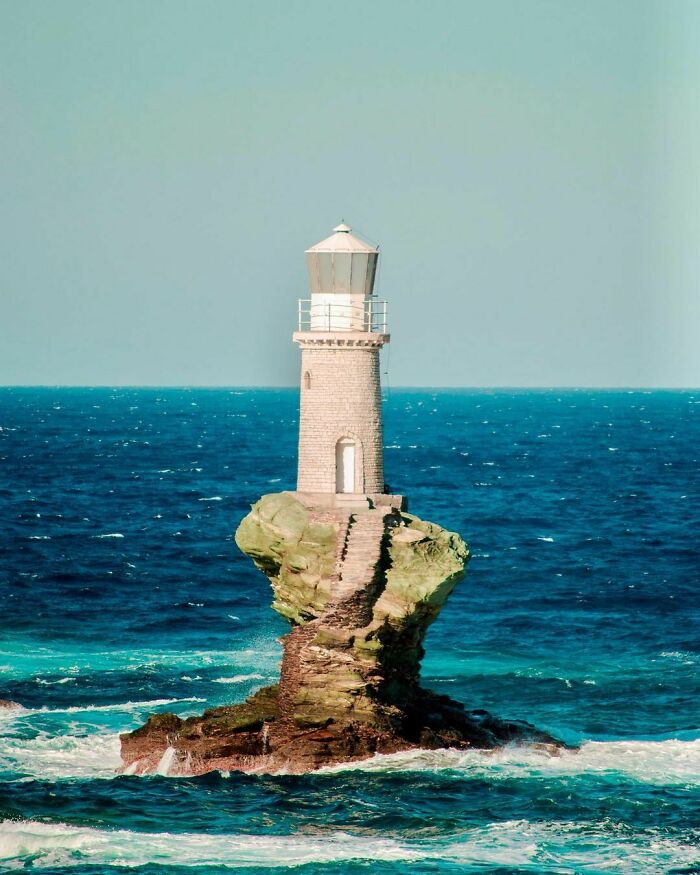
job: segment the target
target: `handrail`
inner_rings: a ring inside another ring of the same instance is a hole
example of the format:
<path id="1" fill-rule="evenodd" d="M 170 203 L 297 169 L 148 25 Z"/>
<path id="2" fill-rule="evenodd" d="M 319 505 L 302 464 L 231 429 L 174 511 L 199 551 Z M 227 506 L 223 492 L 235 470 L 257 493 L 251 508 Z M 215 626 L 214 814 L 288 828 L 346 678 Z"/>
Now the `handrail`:
<path id="1" fill-rule="evenodd" d="M 316 303 L 308 299 L 300 299 L 298 303 L 298 331 L 357 331 L 387 334 L 387 302 L 373 299 L 365 299 L 362 304 Z"/>

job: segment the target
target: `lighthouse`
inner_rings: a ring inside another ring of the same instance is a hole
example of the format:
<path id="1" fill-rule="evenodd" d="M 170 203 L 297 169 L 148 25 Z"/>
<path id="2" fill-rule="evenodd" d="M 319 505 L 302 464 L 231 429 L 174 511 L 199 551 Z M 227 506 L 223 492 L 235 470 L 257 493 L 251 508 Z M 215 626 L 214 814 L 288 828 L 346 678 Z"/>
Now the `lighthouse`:
<path id="1" fill-rule="evenodd" d="M 356 237 L 349 226 L 343 223 L 333 229 L 333 234 L 306 250 L 310 297 L 298 302 L 298 329 L 292 336 L 301 349 L 301 377 L 297 492 L 325 505 L 361 504 L 366 507 L 386 503 L 383 464 L 380 371 L 380 351 L 388 341 L 386 302 L 378 301 L 373 292 L 379 254 L 378 248 Z"/>

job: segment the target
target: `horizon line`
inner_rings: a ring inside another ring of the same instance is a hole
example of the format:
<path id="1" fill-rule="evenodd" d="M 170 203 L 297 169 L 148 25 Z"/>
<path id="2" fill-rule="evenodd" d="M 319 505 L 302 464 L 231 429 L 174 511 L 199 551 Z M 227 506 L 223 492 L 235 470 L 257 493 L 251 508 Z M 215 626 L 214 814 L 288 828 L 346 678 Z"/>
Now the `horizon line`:
<path id="1" fill-rule="evenodd" d="M 700 391 L 700 386 L 683 386 L 615 385 L 611 386 L 589 385 L 539 385 L 529 386 L 502 384 L 483 385 L 395 385 L 382 387 L 382 393 L 407 390 L 444 391 L 622 391 L 632 392 L 667 391 Z M 0 384 L 0 390 L 7 389 L 145 389 L 172 390 L 191 390 L 195 389 L 214 390 L 255 390 L 260 391 L 299 390 L 299 385 L 243 384 L 203 384 L 113 383 L 80 384 L 64 383 L 59 384 L 41 383 Z"/>

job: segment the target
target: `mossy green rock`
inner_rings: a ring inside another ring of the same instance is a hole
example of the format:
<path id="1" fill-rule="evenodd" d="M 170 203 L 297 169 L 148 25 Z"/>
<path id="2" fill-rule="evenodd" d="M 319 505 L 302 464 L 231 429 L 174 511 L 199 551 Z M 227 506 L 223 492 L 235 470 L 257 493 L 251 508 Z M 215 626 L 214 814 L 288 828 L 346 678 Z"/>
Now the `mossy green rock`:
<path id="1" fill-rule="evenodd" d="M 469 555 L 468 547 L 459 535 L 434 524 L 425 522 L 410 514 L 401 513 L 402 525 L 393 529 L 389 547 L 390 566 L 386 572 L 386 585 L 374 608 L 375 619 L 386 618 L 392 625 L 399 626 L 406 621 L 407 615 L 419 610 L 426 619 L 434 619 L 457 582 L 462 578 Z"/>
<path id="2" fill-rule="evenodd" d="M 254 504 L 250 512 L 241 523 L 235 535 L 236 543 L 270 579 L 274 594 L 273 609 L 294 624 L 301 624 L 322 614 L 330 594 L 330 578 L 334 569 L 337 529 L 331 524 L 321 524 L 313 521 L 307 508 L 288 493 L 275 493 L 264 496 Z"/>
<path id="3" fill-rule="evenodd" d="M 293 623 L 300 624 L 321 616 L 331 595 L 331 577 L 335 570 L 338 527 L 331 522 L 324 524 L 312 521 L 310 511 L 290 493 L 273 493 L 258 499 L 235 533 L 235 542 L 270 579 L 274 593 L 273 608 Z M 375 605 L 375 619 L 385 620 L 400 626 L 418 607 L 426 617 L 437 616 L 448 595 L 463 575 L 469 556 L 467 545 L 459 535 L 403 511 L 397 518 L 398 525 L 392 527 L 388 547 L 389 566 L 385 569 L 386 584 Z"/>

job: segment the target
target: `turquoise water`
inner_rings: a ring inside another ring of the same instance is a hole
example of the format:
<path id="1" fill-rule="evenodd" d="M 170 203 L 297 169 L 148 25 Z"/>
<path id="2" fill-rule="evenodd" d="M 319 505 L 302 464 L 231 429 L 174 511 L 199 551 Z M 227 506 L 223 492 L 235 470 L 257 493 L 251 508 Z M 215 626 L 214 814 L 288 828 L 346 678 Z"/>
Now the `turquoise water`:
<path id="1" fill-rule="evenodd" d="M 270 612 L 270 585 L 236 549 L 231 532 L 259 494 L 293 487 L 297 395 L 287 390 L 0 390 L 0 695 L 22 706 L 0 714 L 0 869 L 36 868 L 44 873 L 275 871 L 291 867 L 297 872 L 699 873 L 700 865 L 700 394 L 691 392 L 394 392 L 385 401 L 386 474 L 393 491 L 409 494 L 413 512 L 460 531 L 474 552 L 469 571 L 427 637 L 424 685 L 501 716 L 527 719 L 582 748 L 555 758 L 526 747 L 492 752 L 416 751 L 306 776 L 214 774 L 193 778 L 119 776 L 118 733 L 136 727 L 154 710 L 189 715 L 212 705 L 239 700 L 277 676 L 284 622 Z"/>

